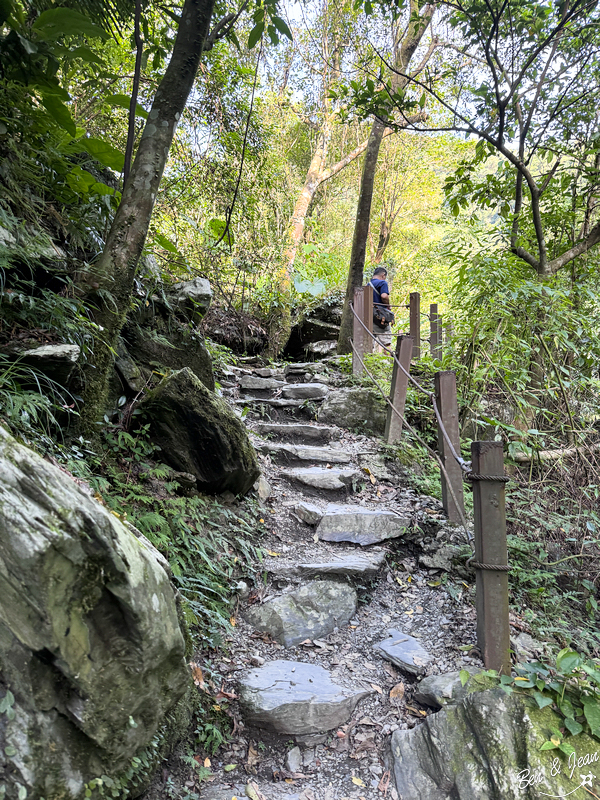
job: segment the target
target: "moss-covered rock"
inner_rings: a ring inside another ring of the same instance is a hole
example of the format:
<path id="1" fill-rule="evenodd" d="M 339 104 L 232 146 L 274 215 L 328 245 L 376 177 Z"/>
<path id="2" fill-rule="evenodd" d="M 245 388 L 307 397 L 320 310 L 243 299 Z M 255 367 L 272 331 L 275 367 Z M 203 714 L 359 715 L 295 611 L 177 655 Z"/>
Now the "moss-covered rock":
<path id="1" fill-rule="evenodd" d="M 580 798 L 589 796 L 581 786 L 584 780 L 590 780 L 589 787 L 599 786 L 595 775 L 600 775 L 600 742 L 582 733 L 567 740 L 577 752 L 569 758 L 557 750 L 539 750 L 557 728 L 563 727 L 561 718 L 549 708 L 539 709 L 533 698 L 517 694 L 507 695 L 499 687 L 479 691 L 470 691 L 464 699 L 429 717 L 424 724 L 410 731 L 396 731 L 392 738 L 393 768 L 398 792 L 404 800 L 471 800 L 541 800 L 550 796 Z M 469 681 L 469 688 L 478 689 L 485 685 L 477 676 Z"/>
<path id="2" fill-rule="evenodd" d="M 11 699 L 10 713 L 0 713 L 0 786 L 6 786 L 7 798 L 17 797 L 20 786 L 28 790 L 28 797 L 59 800 L 82 797 L 85 782 L 102 774 L 115 775 L 128 767 L 132 757 L 152 739 L 190 683 L 184 659 L 184 641 L 178 620 L 174 594 L 167 574 L 152 550 L 125 525 L 89 496 L 65 474 L 17 442 L 0 427 L 0 697 Z"/>
<path id="3" fill-rule="evenodd" d="M 228 490 L 236 494 L 244 494 L 250 490 L 260 474 L 255 452 L 244 427 L 226 402 L 217 397 L 202 384 L 190 369 L 186 368 L 167 376 L 144 400 L 141 406 L 151 425 L 150 429 L 151 439 L 161 447 L 163 460 L 177 470 L 195 475 L 199 491 L 210 493 L 221 493 Z"/>

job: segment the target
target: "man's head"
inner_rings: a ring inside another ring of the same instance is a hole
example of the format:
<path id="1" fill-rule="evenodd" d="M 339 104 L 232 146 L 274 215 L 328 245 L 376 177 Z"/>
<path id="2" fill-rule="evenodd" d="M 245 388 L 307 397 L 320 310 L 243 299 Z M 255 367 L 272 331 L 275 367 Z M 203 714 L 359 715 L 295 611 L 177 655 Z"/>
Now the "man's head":
<path id="1" fill-rule="evenodd" d="M 373 277 L 384 279 L 387 277 L 387 271 L 384 267 L 379 267 L 375 269 L 373 273 Z"/>

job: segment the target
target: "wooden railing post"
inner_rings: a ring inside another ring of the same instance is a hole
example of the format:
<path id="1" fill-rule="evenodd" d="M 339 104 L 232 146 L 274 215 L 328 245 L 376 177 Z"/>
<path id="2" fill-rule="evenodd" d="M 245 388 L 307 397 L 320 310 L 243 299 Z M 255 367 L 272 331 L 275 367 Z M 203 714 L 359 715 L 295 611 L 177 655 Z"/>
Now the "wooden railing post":
<path id="1" fill-rule="evenodd" d="M 503 446 L 501 442 L 489 441 L 474 441 L 471 446 L 473 485 L 476 585 L 477 637 L 479 647 L 486 668 L 510 675 L 510 639 L 508 593 L 508 571 L 494 570 L 493 566 L 506 566 L 508 562 L 506 534 L 505 499 L 505 484 L 502 480 L 494 481 L 493 476 L 502 477 L 504 472 Z M 476 476 L 491 476 L 490 480 L 478 480 Z"/>
<path id="2" fill-rule="evenodd" d="M 433 359 L 441 361 L 442 354 L 441 317 L 438 312 L 438 304 L 430 304 L 430 351 Z"/>
<path id="3" fill-rule="evenodd" d="M 410 294 L 409 306 L 410 324 L 409 333 L 413 340 L 413 353 L 412 358 L 416 360 L 420 359 L 421 351 L 421 323 L 420 300 L 420 293 L 414 292 Z"/>
<path id="4" fill-rule="evenodd" d="M 458 509 L 448 487 L 446 477 L 442 471 L 441 477 L 442 495 L 443 506 L 450 522 L 461 523 L 461 513 L 464 517 L 464 501 L 462 469 L 453 456 L 438 422 L 438 449 L 455 497 L 459 505 Z M 436 401 L 443 425 L 456 453 L 460 456 L 460 442 L 456 376 L 453 371 L 444 371 L 435 373 L 435 389 Z"/>
<path id="5" fill-rule="evenodd" d="M 360 322 L 364 317 L 364 287 L 359 287 L 354 289 L 354 299 L 353 306 L 355 314 L 353 314 L 353 348 L 352 371 L 354 376 L 359 376 L 363 373 L 363 368 L 359 358 L 363 358 L 364 354 L 364 331 Z"/>
<path id="6" fill-rule="evenodd" d="M 394 360 L 390 396 L 390 401 L 400 414 L 404 413 L 408 382 L 408 376 Z M 389 445 L 400 441 L 402 427 L 402 419 L 388 405 L 384 438 Z M 414 344 L 412 336 L 398 336 L 396 346 L 396 358 L 408 373 L 409 373 Z"/>
<path id="7" fill-rule="evenodd" d="M 367 330 L 373 333 L 373 289 L 369 286 L 364 286 L 363 317 L 363 321 Z M 371 336 L 363 329 L 362 331 L 364 339 L 363 350 L 364 353 L 372 353 L 374 344 L 372 336 Z"/>

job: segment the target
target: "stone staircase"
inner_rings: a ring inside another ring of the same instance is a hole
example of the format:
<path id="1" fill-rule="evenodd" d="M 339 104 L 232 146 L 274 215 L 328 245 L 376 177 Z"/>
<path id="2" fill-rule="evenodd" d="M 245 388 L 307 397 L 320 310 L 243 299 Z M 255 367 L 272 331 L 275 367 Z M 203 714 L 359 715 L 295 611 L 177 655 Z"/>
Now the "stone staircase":
<path id="1" fill-rule="evenodd" d="M 320 410 L 330 391 L 331 377 L 322 363 L 289 365 L 284 368 L 231 369 L 222 391 L 244 419 L 263 466 L 259 491 L 264 510 L 265 585 L 253 589 L 240 582 L 237 621 L 230 642 L 231 659 L 218 666 L 238 695 L 241 720 L 231 746 L 212 767 L 218 780 L 203 791 L 202 798 L 224 800 L 258 791 L 258 799 L 335 800 L 389 797 L 397 800 L 389 738 L 394 730 L 411 728 L 430 713 L 428 685 L 438 674 L 481 664 L 476 654 L 459 649 L 475 641 L 473 609 L 438 589 L 444 577 L 440 568 L 424 568 L 421 563 L 442 547 L 460 548 L 460 536 L 445 522 L 439 502 L 402 485 L 402 469 L 383 461 L 379 439 L 347 431 L 341 418 L 338 425 L 319 423 Z"/>

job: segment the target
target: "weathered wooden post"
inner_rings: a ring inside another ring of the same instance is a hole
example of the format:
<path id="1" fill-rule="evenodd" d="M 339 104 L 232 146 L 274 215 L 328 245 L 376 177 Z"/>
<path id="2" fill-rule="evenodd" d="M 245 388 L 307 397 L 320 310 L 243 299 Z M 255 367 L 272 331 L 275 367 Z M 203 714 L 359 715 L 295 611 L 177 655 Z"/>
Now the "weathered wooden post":
<path id="1" fill-rule="evenodd" d="M 363 315 L 363 323 L 368 330 L 362 329 L 362 333 L 364 338 L 363 347 L 363 353 L 372 353 L 374 342 L 372 336 L 367 333 L 367 330 L 373 333 L 373 289 L 369 286 L 364 286 Z"/>
<path id="2" fill-rule="evenodd" d="M 474 516 L 475 557 L 472 563 L 476 571 L 477 640 L 486 667 L 510 675 L 510 639 L 508 593 L 508 560 L 506 534 L 504 461 L 502 443 L 493 441 L 474 441 L 471 446 Z"/>
<path id="3" fill-rule="evenodd" d="M 421 334 L 420 336 L 421 327 L 420 294 L 418 292 L 410 293 L 409 306 L 409 315 L 410 319 L 409 328 L 409 333 L 413 340 L 413 353 L 412 358 L 416 360 L 420 359 L 421 351 Z"/>
<path id="4" fill-rule="evenodd" d="M 430 347 L 431 355 L 433 359 L 441 361 L 442 355 L 441 317 L 438 312 L 438 304 L 430 304 Z"/>
<path id="5" fill-rule="evenodd" d="M 364 331 L 361 325 L 361 321 L 364 316 L 364 287 L 359 287 L 354 289 L 354 297 L 353 306 L 354 310 L 353 319 L 353 348 L 352 371 L 354 376 L 359 376 L 363 373 L 363 368 L 359 358 L 363 358 L 364 354 L 363 344 L 364 342 Z"/>
<path id="6" fill-rule="evenodd" d="M 462 470 L 452 454 L 438 421 L 438 450 L 453 491 L 460 508 L 457 508 L 451 493 L 448 488 L 446 476 L 441 473 L 442 497 L 443 507 L 450 521 L 454 523 L 461 523 L 461 512 L 464 517 L 464 500 Z M 435 389 L 436 401 L 443 425 L 456 453 L 460 456 L 460 441 L 457 397 L 456 374 L 451 371 L 444 371 L 435 373 Z"/>
<path id="7" fill-rule="evenodd" d="M 391 404 L 403 415 L 405 406 L 408 382 L 408 375 L 413 351 L 414 343 L 411 336 L 398 336 L 396 346 L 396 359 L 393 368 L 390 397 Z M 402 419 L 388 405 L 384 438 L 389 445 L 400 441 L 402 427 Z M 404 367 L 406 373 L 399 367 L 397 361 Z"/>

